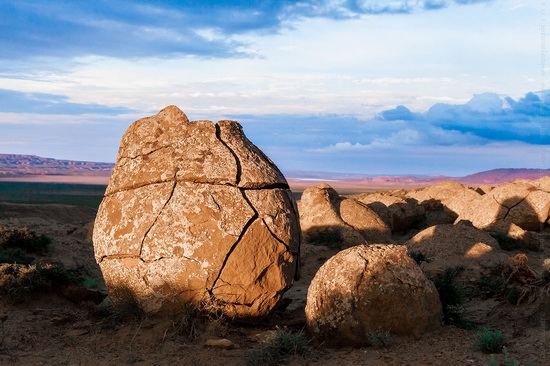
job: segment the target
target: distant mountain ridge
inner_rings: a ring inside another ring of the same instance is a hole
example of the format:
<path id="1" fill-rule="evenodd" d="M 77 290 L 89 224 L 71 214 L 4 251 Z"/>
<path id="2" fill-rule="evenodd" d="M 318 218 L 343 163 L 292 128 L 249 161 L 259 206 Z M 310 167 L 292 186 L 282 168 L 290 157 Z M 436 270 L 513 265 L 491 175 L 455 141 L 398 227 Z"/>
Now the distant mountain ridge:
<path id="1" fill-rule="evenodd" d="M 504 169 L 503 168 L 480 172 L 462 177 L 432 176 L 413 176 L 409 175 L 395 176 L 368 174 L 320 172 L 308 171 L 290 171 L 285 173 L 290 183 L 302 182 L 302 183 L 318 181 L 349 183 L 366 185 L 370 184 L 415 185 L 427 185 L 446 180 L 451 180 L 470 185 L 489 184 L 500 184 L 519 179 L 533 180 L 546 176 L 550 176 L 550 169 L 522 169 L 514 168 Z M 112 163 L 65 160 L 61 160 L 33 155 L 5 154 L 0 154 L 0 178 L 9 178 L 14 179 L 32 176 L 84 176 L 109 177 L 114 166 Z"/>
<path id="2" fill-rule="evenodd" d="M 466 184 L 499 184 L 519 179 L 532 180 L 538 179 L 545 176 L 550 176 L 550 169 L 525 169 L 510 168 L 506 169 L 496 169 L 477 173 L 454 179 L 459 182 Z"/>
<path id="3" fill-rule="evenodd" d="M 110 176 L 114 164 L 110 163 L 92 162 L 83 161 L 61 160 L 50 158 L 46 158 L 33 155 L 0 154 L 0 177 L 17 177 L 33 175 L 50 175 L 73 176 L 81 175 L 86 176 Z"/>

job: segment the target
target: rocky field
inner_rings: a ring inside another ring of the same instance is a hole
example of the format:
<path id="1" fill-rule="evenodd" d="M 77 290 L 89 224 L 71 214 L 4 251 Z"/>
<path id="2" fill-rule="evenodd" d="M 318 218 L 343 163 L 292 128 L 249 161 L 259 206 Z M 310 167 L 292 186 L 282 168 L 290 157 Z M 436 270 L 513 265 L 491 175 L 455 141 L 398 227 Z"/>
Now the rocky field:
<path id="1" fill-rule="evenodd" d="M 234 321 L 214 312 L 205 313 L 193 308 L 187 308 L 168 316 L 146 315 L 132 302 L 116 309 L 108 306 L 103 278 L 95 260 L 91 236 L 96 212 L 92 209 L 60 205 L 0 204 L 1 247 L 0 294 L 0 365 L 117 365 L 124 364 L 147 365 L 258 365 L 262 364 L 323 365 L 489 365 L 491 352 L 496 355 L 495 366 L 504 360 L 503 345 L 510 358 L 524 365 L 546 365 L 550 363 L 549 347 L 550 279 L 548 272 L 550 253 L 548 219 L 550 203 L 550 177 L 533 181 L 517 181 L 497 186 L 482 186 L 475 189 L 455 182 L 442 182 L 426 188 L 341 196 L 328 185 L 307 188 L 298 204 L 303 240 L 300 256 L 300 276 L 272 313 L 260 322 Z M 310 289 L 310 299 L 306 298 L 312 280 L 325 284 L 334 279 L 342 290 L 349 283 L 362 291 L 355 291 L 356 321 L 376 325 L 375 329 L 356 338 L 356 328 L 335 328 L 319 335 L 311 320 L 314 313 L 340 311 L 338 302 L 313 310 L 313 302 L 330 303 L 331 299 L 322 300 L 322 291 Z M 385 290 L 410 280 L 412 272 L 423 290 L 435 288 L 437 293 L 404 290 L 393 293 L 389 290 L 372 298 L 366 298 L 375 279 Z M 416 320 L 411 324 L 393 324 L 392 319 L 404 316 Z M 424 299 L 435 295 L 443 302 L 442 310 Z M 318 276 L 321 280 L 313 280 L 319 268 L 338 253 Z M 338 275 L 350 268 L 345 280 L 338 281 Z M 403 336 L 405 327 L 416 329 L 411 334 Z M 367 255 L 369 261 L 349 262 Z"/>

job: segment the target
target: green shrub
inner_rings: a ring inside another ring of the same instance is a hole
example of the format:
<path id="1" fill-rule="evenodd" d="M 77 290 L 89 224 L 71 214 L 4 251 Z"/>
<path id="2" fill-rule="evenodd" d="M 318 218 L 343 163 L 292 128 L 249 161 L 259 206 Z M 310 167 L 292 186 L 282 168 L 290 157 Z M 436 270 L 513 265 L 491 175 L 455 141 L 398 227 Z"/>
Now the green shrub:
<path id="1" fill-rule="evenodd" d="M 280 365 L 280 360 L 278 354 L 274 351 L 272 347 L 262 347 L 262 348 L 248 352 L 245 356 L 244 361 L 247 366 L 275 366 Z"/>
<path id="2" fill-rule="evenodd" d="M 409 252 L 409 256 L 419 265 L 424 262 L 428 263 L 431 262 L 431 259 L 425 255 L 422 251 L 414 251 L 414 250 Z"/>
<path id="3" fill-rule="evenodd" d="M 53 265 L 49 264 L 43 265 L 30 264 L 32 265 L 14 264 L 0 264 L 0 295 L 5 298 L 14 303 L 20 303 L 26 300 L 31 293 L 47 290 L 56 290 L 71 284 L 78 284 L 81 279 L 78 274 L 78 270 L 67 270 L 61 265 Z"/>
<path id="4" fill-rule="evenodd" d="M 496 295 L 501 293 L 504 285 L 504 282 L 502 278 L 498 276 L 493 276 L 481 275 L 479 279 L 475 282 L 478 289 L 481 293 L 482 298 L 490 298 Z"/>
<path id="5" fill-rule="evenodd" d="M 506 294 L 507 299 L 510 304 L 515 305 L 517 304 L 521 294 L 521 292 L 519 288 L 515 286 L 513 286 L 509 288 Z"/>
<path id="6" fill-rule="evenodd" d="M 295 333 L 281 328 L 272 342 L 266 346 L 250 352 L 245 355 L 245 363 L 249 366 L 274 366 L 286 363 L 288 356 L 297 355 L 308 358 L 311 354 L 309 347 L 309 342 L 301 332 Z"/>
<path id="7" fill-rule="evenodd" d="M 522 248 L 523 245 L 521 241 L 517 239 L 511 237 L 504 233 L 496 232 L 497 233 L 492 233 L 491 236 L 495 239 L 496 239 L 501 249 L 508 251 L 516 250 L 517 249 Z"/>
<path id="8" fill-rule="evenodd" d="M 50 239 L 43 235 L 38 235 L 27 228 L 8 227 L 0 226 L 0 263 L 19 264 L 30 264 L 34 262 L 34 258 L 26 254 L 30 253 L 41 254 L 47 253 L 50 242 Z"/>
<path id="9" fill-rule="evenodd" d="M 478 332 L 478 340 L 476 344 L 478 349 L 485 353 L 500 353 L 503 349 L 506 343 L 503 334 L 499 331 L 495 331 L 491 329 L 486 327 L 479 331 Z"/>
<path id="10" fill-rule="evenodd" d="M 34 258 L 27 255 L 22 249 L 18 248 L 13 248 L 2 250 L 0 247 L 0 263 L 15 264 L 30 264 L 34 262 Z"/>
<path id="11" fill-rule="evenodd" d="M 0 247 L 3 249 L 18 248 L 28 253 L 44 254 L 48 252 L 49 246 L 51 239 L 44 235 L 39 235 L 25 227 L 23 228 L 0 226 Z"/>
<path id="12" fill-rule="evenodd" d="M 373 331 L 368 334 L 369 344 L 374 347 L 379 348 L 383 348 L 391 346 L 391 343 L 392 345 L 394 340 L 391 333 L 387 331 L 377 330 L 379 331 Z"/>
<path id="13" fill-rule="evenodd" d="M 443 308 L 444 324 L 453 324 L 465 329 L 469 329 L 473 326 L 464 318 L 464 309 L 463 304 L 465 297 L 464 288 L 456 282 L 456 278 L 464 271 L 463 267 L 459 266 L 457 267 L 447 268 L 441 273 L 432 278 L 432 280 L 438 292 Z"/>
<path id="14" fill-rule="evenodd" d="M 515 360 L 509 360 L 509 354 L 507 348 L 504 346 L 503 348 L 504 358 L 501 364 L 496 361 L 496 356 L 493 354 L 490 355 L 490 359 L 489 364 L 485 365 L 486 366 L 520 366 L 519 362 Z"/>

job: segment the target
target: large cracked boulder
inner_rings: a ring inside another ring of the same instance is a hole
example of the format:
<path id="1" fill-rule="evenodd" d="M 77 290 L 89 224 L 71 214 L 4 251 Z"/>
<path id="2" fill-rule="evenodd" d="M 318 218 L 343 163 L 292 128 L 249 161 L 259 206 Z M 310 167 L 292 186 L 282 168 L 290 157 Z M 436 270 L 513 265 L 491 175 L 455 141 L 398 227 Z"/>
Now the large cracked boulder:
<path id="1" fill-rule="evenodd" d="M 457 220 L 468 220 L 477 228 L 490 230 L 495 225 L 501 226 L 504 224 L 514 224 L 525 230 L 534 231 L 538 231 L 549 220 L 550 214 L 550 191 L 546 190 L 546 180 L 542 179 L 534 182 L 519 180 L 497 186 L 492 190 L 479 198 L 470 202 L 468 209 L 463 211 L 460 215 Z"/>
<path id="2" fill-rule="evenodd" d="M 482 274 L 489 273 L 493 269 L 506 263 L 508 256 L 501 250 L 497 241 L 488 233 L 474 227 L 463 224 L 452 225 L 447 223 L 430 227 L 420 232 L 405 243 L 411 252 L 421 253 L 429 259 L 429 263 L 422 263 L 423 270 L 432 276 L 442 273 L 446 269 L 450 268 L 463 267 L 464 271 L 462 278 L 466 282 L 476 282 Z"/>
<path id="3" fill-rule="evenodd" d="M 100 266 L 112 301 L 116 305 L 130 300 L 135 302 L 148 313 L 171 311 L 186 303 L 214 306 L 228 316 L 239 318 L 257 318 L 269 314 L 286 289 L 290 287 L 296 274 L 299 256 L 300 230 L 296 205 L 285 179 L 275 165 L 245 137 L 239 124 L 232 121 L 221 121 L 216 124 L 209 121 L 189 122 L 185 114 L 175 106 L 169 106 L 154 116 L 135 121 L 123 136 L 116 164 L 94 225 L 93 239 L 96 259 Z"/>
<path id="4" fill-rule="evenodd" d="M 330 246 L 347 247 L 362 244 L 366 242 L 391 243 L 391 231 L 378 215 L 367 206 L 353 199 L 342 197 L 328 184 L 323 183 L 316 186 L 307 188 L 303 193 L 299 203 L 300 221 L 304 236 L 304 241 L 317 244 L 325 244 Z"/>
<path id="5" fill-rule="evenodd" d="M 425 332 L 441 326 L 442 307 L 437 290 L 432 282 L 428 280 L 420 268 L 409 256 L 404 246 L 394 245 L 359 245 L 340 252 L 328 260 L 319 270 L 312 281 L 307 293 L 306 317 L 308 330 L 321 341 L 333 346 L 367 346 L 370 332 L 385 331 L 395 335 L 418 337 Z"/>
<path id="6" fill-rule="evenodd" d="M 428 187 L 412 190 L 405 195 L 419 202 L 426 210 L 426 225 L 431 226 L 439 224 L 452 224 L 460 214 L 470 209 L 471 202 L 479 198 L 481 195 L 473 189 L 460 183 L 451 181 L 442 181 Z"/>

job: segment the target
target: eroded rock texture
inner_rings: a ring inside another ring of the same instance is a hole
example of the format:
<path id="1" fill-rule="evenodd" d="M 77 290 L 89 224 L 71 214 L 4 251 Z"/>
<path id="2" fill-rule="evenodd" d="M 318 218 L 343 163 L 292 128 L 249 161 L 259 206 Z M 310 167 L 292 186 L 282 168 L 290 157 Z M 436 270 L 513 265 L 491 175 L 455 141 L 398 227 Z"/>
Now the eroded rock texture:
<path id="1" fill-rule="evenodd" d="M 392 231 L 397 232 L 405 231 L 421 223 L 425 220 L 425 208 L 415 200 L 410 198 L 406 199 L 393 194 L 390 192 L 386 192 L 382 193 L 368 193 L 353 195 L 351 197 L 373 209 L 380 213 L 382 217 L 387 217 L 380 205 L 383 204 L 389 209 L 389 218 L 388 225 L 391 223 L 390 227 Z"/>
<path id="2" fill-rule="evenodd" d="M 414 199 L 420 203 L 425 208 L 426 214 L 426 225 L 431 226 L 439 224 L 451 224 L 462 214 L 470 209 L 471 203 L 482 196 L 473 189 L 467 186 L 457 182 L 447 181 L 443 181 L 427 187 L 414 190 L 407 193 L 407 197 Z"/>
<path id="3" fill-rule="evenodd" d="M 396 245 L 359 245 L 340 252 L 328 260 L 317 272 L 308 290 L 306 312 L 307 326 L 311 333 L 327 344 L 334 346 L 363 346 L 369 343 L 368 334 L 372 332 L 385 331 L 395 335 L 413 336 L 418 337 L 423 333 L 440 326 L 442 312 L 442 308 L 438 293 L 433 283 L 428 280 L 420 268 L 408 255 L 405 247 Z"/>
<path id="4" fill-rule="evenodd" d="M 464 274 L 460 276 L 467 282 L 476 282 L 482 274 L 489 274 L 493 269 L 506 263 L 508 256 L 502 252 L 496 240 L 488 233 L 474 227 L 462 224 L 454 225 L 446 224 L 429 227 L 417 234 L 405 243 L 411 252 L 420 252 L 430 259 L 428 263 L 422 263 L 422 269 L 432 277 L 448 268 L 455 268 L 459 266 L 464 268 Z"/>
<path id="5" fill-rule="evenodd" d="M 105 197 L 100 206 L 94 227 L 93 239 L 96 259 L 101 268 L 113 303 L 135 300 L 148 313 L 176 309 L 184 302 L 213 305 L 229 317 L 252 318 L 268 315 L 285 290 L 290 287 L 296 274 L 299 255 L 300 231 L 296 205 L 284 177 L 273 163 L 245 137 L 239 124 L 232 121 L 221 121 L 215 124 L 209 121 L 189 122 L 185 114 L 175 106 L 169 106 L 154 116 L 135 121 L 123 136 L 116 164 Z"/>
<path id="6" fill-rule="evenodd" d="M 377 214 L 367 206 L 356 200 L 342 197 L 328 184 L 324 183 L 308 188 L 303 192 L 299 205 L 301 227 L 304 233 L 304 240 L 314 244 L 335 245 L 346 247 L 367 243 L 392 243 L 391 231 Z M 326 243 L 326 241 L 336 241 L 339 243 Z"/>
<path id="7" fill-rule="evenodd" d="M 457 220 L 466 220 L 471 221 L 473 225 L 481 229 L 490 230 L 496 225 L 501 226 L 504 224 L 514 224 L 525 230 L 534 231 L 538 231 L 545 223 L 549 221 L 550 213 L 550 192 L 547 179 L 541 179 L 534 181 L 528 181 L 518 180 L 497 186 L 489 192 L 470 202 L 468 209 L 461 212 Z"/>

